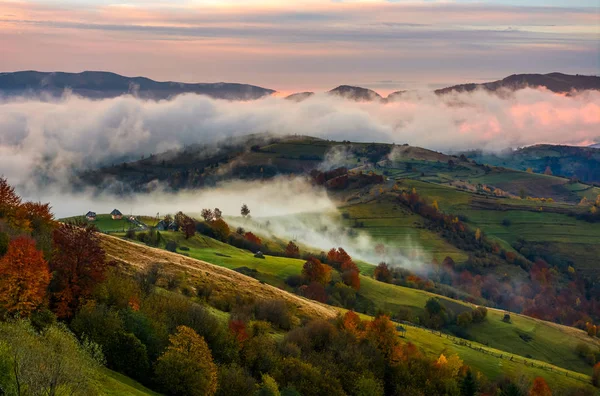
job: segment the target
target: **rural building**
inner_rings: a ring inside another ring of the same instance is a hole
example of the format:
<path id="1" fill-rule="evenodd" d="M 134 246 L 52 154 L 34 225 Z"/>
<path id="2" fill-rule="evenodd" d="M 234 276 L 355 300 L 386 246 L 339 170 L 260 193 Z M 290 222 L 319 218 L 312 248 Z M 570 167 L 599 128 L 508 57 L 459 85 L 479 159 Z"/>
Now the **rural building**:
<path id="1" fill-rule="evenodd" d="M 86 215 L 86 219 L 89 221 L 95 221 L 96 219 L 96 213 L 91 211 L 89 211 Z"/>
<path id="2" fill-rule="evenodd" d="M 163 231 L 167 230 L 168 226 L 168 224 L 163 220 L 161 220 L 157 223 L 156 227 L 158 231 Z"/>
<path id="3" fill-rule="evenodd" d="M 123 216 L 122 214 L 118 209 L 114 209 L 110 214 L 112 219 L 114 220 L 117 219 L 121 220 Z"/>

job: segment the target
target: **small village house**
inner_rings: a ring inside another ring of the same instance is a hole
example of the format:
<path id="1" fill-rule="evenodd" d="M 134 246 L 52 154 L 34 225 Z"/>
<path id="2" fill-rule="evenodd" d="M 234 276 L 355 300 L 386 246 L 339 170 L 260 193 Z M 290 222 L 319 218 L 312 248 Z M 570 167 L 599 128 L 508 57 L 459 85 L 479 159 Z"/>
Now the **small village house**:
<path id="1" fill-rule="evenodd" d="M 96 213 L 91 211 L 89 211 L 85 216 L 88 221 L 95 221 L 96 219 Z"/>
<path id="2" fill-rule="evenodd" d="M 119 219 L 119 220 L 122 219 L 123 215 L 122 214 L 118 209 L 114 209 L 110 214 L 112 219 L 114 220 Z"/>

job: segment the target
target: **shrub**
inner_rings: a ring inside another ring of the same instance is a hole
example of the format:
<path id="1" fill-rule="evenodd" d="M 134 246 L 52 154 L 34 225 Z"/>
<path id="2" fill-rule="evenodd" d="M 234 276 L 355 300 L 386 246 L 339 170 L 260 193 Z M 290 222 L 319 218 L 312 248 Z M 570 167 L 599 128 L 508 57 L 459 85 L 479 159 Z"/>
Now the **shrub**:
<path id="1" fill-rule="evenodd" d="M 176 252 L 177 248 L 177 243 L 174 241 L 168 241 L 166 244 L 165 249 L 168 251 L 172 252 Z"/>
<path id="2" fill-rule="evenodd" d="M 136 239 L 136 233 L 135 229 L 131 228 L 127 230 L 125 234 L 125 237 L 132 240 Z"/>
<path id="3" fill-rule="evenodd" d="M 507 323 L 511 323 L 511 318 L 510 314 L 506 312 L 506 314 L 505 312 L 502 320 Z"/>
<path id="4" fill-rule="evenodd" d="M 261 300 L 255 304 L 255 317 L 259 320 L 265 320 L 269 322 L 283 330 L 290 330 L 292 326 L 293 316 L 284 300 Z"/>
<path id="5" fill-rule="evenodd" d="M 219 396 L 242 395 L 252 395 L 255 390 L 256 381 L 254 379 L 246 369 L 235 364 L 225 365 L 220 367 L 218 373 L 218 389 L 216 395 Z"/>
<path id="6" fill-rule="evenodd" d="M 181 251 L 188 251 L 191 249 L 188 247 L 184 246 L 180 246 L 177 248 Z"/>

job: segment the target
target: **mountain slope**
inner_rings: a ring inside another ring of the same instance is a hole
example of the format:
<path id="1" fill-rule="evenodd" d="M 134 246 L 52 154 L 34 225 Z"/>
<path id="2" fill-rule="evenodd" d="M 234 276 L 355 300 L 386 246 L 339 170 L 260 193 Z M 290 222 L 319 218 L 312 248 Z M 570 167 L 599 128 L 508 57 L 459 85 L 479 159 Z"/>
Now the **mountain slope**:
<path id="1" fill-rule="evenodd" d="M 47 94 L 55 96 L 61 96 L 66 88 L 81 96 L 97 99 L 115 97 L 127 94 L 132 94 L 145 99 L 166 99 L 184 93 L 193 93 L 205 95 L 218 99 L 245 100 L 257 99 L 272 94 L 274 90 L 251 85 L 232 83 L 197 83 L 159 82 L 143 77 L 127 77 L 110 72 L 94 71 L 85 71 L 80 73 L 20 71 L 11 73 L 0 73 L 0 96 L 33 95 Z"/>
<path id="2" fill-rule="evenodd" d="M 600 77 L 596 76 L 573 75 L 569 75 L 561 73 L 551 73 L 549 74 L 520 74 L 512 75 L 501 80 L 479 84 L 471 83 L 458 85 L 436 90 L 435 93 L 439 95 L 447 94 L 453 92 L 471 92 L 478 89 L 481 89 L 494 92 L 502 89 L 517 90 L 529 87 L 533 88 L 544 87 L 553 92 L 560 93 L 569 93 L 574 90 L 600 90 Z"/>

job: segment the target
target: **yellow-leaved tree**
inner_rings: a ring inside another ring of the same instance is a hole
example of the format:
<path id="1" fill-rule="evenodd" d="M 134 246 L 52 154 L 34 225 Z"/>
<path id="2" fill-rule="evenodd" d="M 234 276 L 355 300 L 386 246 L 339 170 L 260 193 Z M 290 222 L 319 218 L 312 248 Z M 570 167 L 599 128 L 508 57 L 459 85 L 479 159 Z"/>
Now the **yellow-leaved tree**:
<path id="1" fill-rule="evenodd" d="M 189 395 L 193 396 L 208 395 L 215 395 L 217 387 L 217 368 L 213 360 L 211 352 L 203 337 L 199 336 L 193 329 L 185 326 L 178 326 L 175 334 L 169 337 L 170 344 L 166 351 L 159 357 L 156 367 L 156 373 L 157 379 L 166 393 L 173 395 Z"/>

